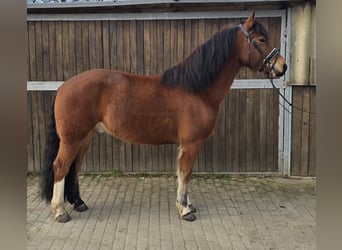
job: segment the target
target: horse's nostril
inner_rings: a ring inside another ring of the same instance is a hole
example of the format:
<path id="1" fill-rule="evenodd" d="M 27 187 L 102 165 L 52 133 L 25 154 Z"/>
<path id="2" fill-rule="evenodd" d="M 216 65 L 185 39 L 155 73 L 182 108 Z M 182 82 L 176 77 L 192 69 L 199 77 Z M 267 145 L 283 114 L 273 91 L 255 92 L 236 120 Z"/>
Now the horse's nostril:
<path id="1" fill-rule="evenodd" d="M 284 73 L 287 69 L 287 64 L 285 63 L 283 67 L 284 71 Z"/>

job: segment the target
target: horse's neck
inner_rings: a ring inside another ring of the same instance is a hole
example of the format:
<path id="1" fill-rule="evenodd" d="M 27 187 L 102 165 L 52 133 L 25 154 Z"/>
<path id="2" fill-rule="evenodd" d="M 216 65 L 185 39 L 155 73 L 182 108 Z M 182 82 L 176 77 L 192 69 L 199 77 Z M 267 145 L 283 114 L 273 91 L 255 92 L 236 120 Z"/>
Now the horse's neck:
<path id="1" fill-rule="evenodd" d="M 222 102 L 225 96 L 228 92 L 231 86 L 236 75 L 241 67 L 241 64 L 237 61 L 239 60 L 230 59 L 226 64 L 218 75 L 214 82 L 205 92 L 205 97 L 206 101 L 212 105 L 214 107 L 218 108 L 220 103 Z"/>

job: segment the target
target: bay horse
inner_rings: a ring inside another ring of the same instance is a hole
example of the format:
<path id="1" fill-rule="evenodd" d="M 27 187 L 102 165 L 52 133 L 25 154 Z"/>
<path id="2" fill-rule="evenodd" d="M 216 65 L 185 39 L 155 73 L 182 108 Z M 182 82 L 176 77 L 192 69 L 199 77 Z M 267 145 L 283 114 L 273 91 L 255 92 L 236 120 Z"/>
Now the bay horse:
<path id="1" fill-rule="evenodd" d="M 220 103 L 228 92 L 236 74 L 243 65 L 254 71 L 259 69 L 273 77 L 282 76 L 287 68 L 285 59 L 279 54 L 279 50 L 270 46 L 268 33 L 262 24 L 254 20 L 254 12 L 246 21 L 239 25 L 220 31 L 190 54 L 185 60 L 157 75 L 137 75 L 118 71 L 103 69 L 88 70 L 73 77 L 63 83 L 58 90 L 55 97 L 52 118 L 47 137 L 46 153 L 41 182 L 42 197 L 51 202 L 52 209 L 55 214 L 55 221 L 63 223 L 69 221 L 70 217 L 65 209 L 65 197 L 77 212 L 89 209 L 80 197 L 79 190 L 78 174 L 84 156 L 95 132 L 105 132 L 122 140 L 133 143 L 157 145 L 162 144 L 179 144 L 178 165 L 177 172 L 178 182 L 176 198 L 176 207 L 181 218 L 187 221 L 194 221 L 196 209 L 191 203 L 187 190 L 194 163 L 205 140 L 213 134 Z"/>

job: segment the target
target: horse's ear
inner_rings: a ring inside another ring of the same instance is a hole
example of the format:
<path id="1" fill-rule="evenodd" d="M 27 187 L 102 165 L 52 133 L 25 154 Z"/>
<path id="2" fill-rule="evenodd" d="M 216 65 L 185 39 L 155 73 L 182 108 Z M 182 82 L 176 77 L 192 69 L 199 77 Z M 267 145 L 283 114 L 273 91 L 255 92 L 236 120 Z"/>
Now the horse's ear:
<path id="1" fill-rule="evenodd" d="M 247 30 L 249 30 L 253 27 L 255 15 L 255 11 L 253 11 L 252 15 L 248 17 L 247 21 L 245 22 L 245 26 Z"/>

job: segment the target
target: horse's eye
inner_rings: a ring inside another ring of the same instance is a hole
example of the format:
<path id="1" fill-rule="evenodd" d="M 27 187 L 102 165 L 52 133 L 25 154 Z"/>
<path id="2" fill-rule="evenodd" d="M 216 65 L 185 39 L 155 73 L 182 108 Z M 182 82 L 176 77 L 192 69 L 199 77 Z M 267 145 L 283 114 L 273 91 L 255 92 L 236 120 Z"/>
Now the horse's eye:
<path id="1" fill-rule="evenodd" d="M 258 39 L 260 43 L 263 43 L 267 40 L 263 37 L 262 37 Z"/>

